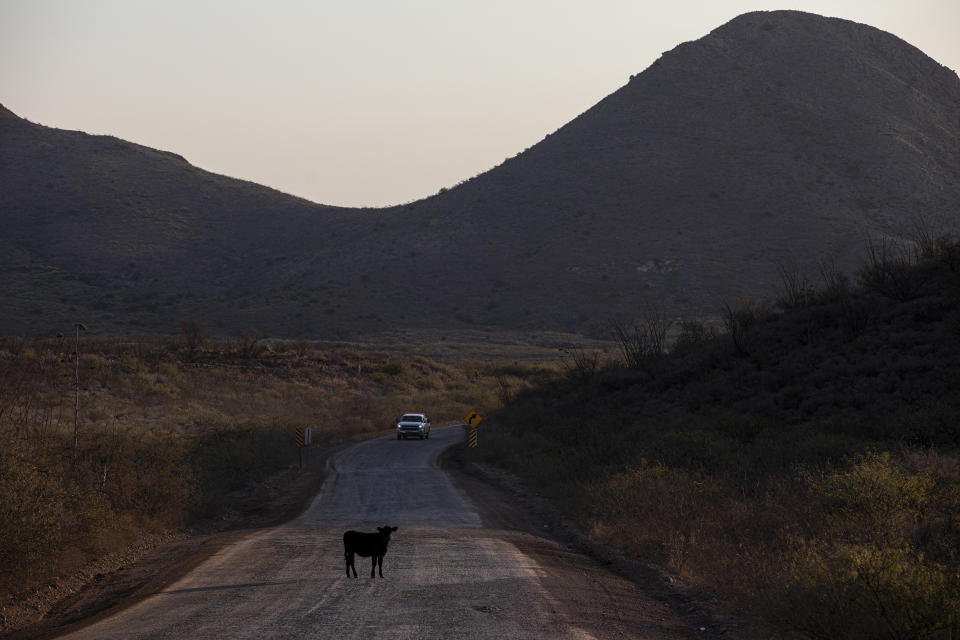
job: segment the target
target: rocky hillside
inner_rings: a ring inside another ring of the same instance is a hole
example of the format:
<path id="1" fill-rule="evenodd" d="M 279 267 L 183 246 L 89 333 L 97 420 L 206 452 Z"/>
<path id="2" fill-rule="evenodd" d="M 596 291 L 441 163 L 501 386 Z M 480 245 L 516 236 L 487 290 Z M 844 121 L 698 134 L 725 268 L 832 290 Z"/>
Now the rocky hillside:
<path id="1" fill-rule="evenodd" d="M 673 315 L 713 315 L 724 301 L 772 294 L 779 286 L 777 264 L 794 261 L 810 270 L 824 257 L 849 270 L 861 262 L 868 236 L 906 237 L 919 220 L 934 233 L 960 233 L 960 82 L 956 74 L 900 39 L 868 26 L 795 11 L 746 13 L 694 42 L 681 44 L 588 111 L 535 145 L 491 170 L 426 200 L 386 209 L 354 210 L 321 206 L 194 168 L 180 157 L 109 138 L 42 127 L 0 112 L 0 218 L 5 229 L 0 248 L 0 334 L 46 334 L 82 320 L 106 333 L 175 333 L 180 318 L 196 317 L 215 333 L 234 334 L 256 327 L 271 336 L 339 338 L 409 329 L 448 332 L 464 329 L 600 333 L 612 318 L 628 318 L 653 305 Z"/>

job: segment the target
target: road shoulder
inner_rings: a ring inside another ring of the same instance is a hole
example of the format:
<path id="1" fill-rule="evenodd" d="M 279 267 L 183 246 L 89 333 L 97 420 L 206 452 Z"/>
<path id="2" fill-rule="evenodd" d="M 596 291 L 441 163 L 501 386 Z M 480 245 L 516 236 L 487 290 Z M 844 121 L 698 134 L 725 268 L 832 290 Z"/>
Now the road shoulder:
<path id="1" fill-rule="evenodd" d="M 295 518 L 307 508 L 321 488 L 326 475 L 327 460 L 349 444 L 326 448 L 314 448 L 302 469 L 292 467 L 231 495 L 228 505 L 214 518 L 197 523 L 188 531 L 164 533 L 143 541 L 137 546 L 98 560 L 69 576 L 62 576 L 45 587 L 23 592 L 0 604 L 0 637 L 4 640 L 46 640 L 80 629 L 119 612 L 162 590 L 188 573 L 224 547 L 235 544 L 264 530 Z"/>
<path id="2" fill-rule="evenodd" d="M 549 547 L 536 542 L 536 538 L 552 541 L 574 553 L 585 556 L 604 569 L 634 584 L 648 598 L 673 616 L 678 615 L 684 619 L 688 628 L 696 630 L 699 638 L 727 638 L 748 636 L 746 624 L 723 611 L 710 593 L 697 590 L 688 582 L 657 567 L 592 540 L 548 501 L 534 493 L 518 479 L 505 472 L 470 462 L 466 459 L 464 446 L 456 446 L 445 451 L 438 463 L 449 475 L 457 488 L 468 496 L 478 510 L 485 527 L 524 532 L 530 535 L 527 544 L 519 537 L 520 550 L 549 570 L 562 573 L 561 559 Z M 552 594 L 561 604 L 570 590 L 562 589 Z M 554 585 L 577 579 L 576 575 L 566 572 L 563 581 L 551 581 Z"/>

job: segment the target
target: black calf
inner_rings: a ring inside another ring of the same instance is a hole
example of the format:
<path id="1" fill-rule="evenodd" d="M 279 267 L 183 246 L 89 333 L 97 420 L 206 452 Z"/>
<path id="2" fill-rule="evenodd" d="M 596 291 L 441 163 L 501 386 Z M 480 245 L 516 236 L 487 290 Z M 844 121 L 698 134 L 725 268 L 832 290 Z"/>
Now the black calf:
<path id="1" fill-rule="evenodd" d="M 383 526 L 378 528 L 378 533 L 363 533 L 351 530 L 344 533 L 343 539 L 344 543 L 344 553 L 346 560 L 346 574 L 349 579 L 351 568 L 353 572 L 353 576 L 357 577 L 354 561 L 354 554 L 364 557 L 372 557 L 371 578 L 375 578 L 375 572 L 378 567 L 380 576 L 383 579 L 382 568 L 382 562 L 390 541 L 391 532 L 396 531 L 398 527 Z"/>

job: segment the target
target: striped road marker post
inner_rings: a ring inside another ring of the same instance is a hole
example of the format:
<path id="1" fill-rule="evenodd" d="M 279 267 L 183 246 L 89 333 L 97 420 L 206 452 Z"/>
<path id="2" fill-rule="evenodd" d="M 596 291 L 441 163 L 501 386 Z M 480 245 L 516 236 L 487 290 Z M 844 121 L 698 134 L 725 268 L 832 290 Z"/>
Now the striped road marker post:
<path id="1" fill-rule="evenodd" d="M 299 460 L 299 466 L 302 471 L 303 464 L 303 448 L 311 444 L 312 442 L 312 428 L 308 427 L 297 427 L 295 433 L 295 441 L 298 448 Z"/>
<path id="2" fill-rule="evenodd" d="M 476 411 L 471 411 L 465 418 L 466 424 L 470 426 L 470 431 L 468 435 L 468 446 L 471 448 L 478 448 L 478 440 L 477 427 L 482 420 L 482 417 Z"/>

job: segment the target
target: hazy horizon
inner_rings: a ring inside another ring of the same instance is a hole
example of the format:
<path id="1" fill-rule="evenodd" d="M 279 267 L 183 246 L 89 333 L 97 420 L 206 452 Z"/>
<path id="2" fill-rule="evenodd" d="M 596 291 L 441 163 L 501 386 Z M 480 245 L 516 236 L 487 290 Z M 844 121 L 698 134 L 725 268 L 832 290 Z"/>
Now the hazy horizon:
<path id="1" fill-rule="evenodd" d="M 24 118 L 49 126 L 110 135 L 179 154 L 200 168 L 266 185 L 319 203 L 348 206 L 387 206 L 420 199 L 484 171 L 536 143 L 614 91 L 681 42 L 695 40 L 746 11 L 788 8 L 853 20 L 893 33 L 951 69 L 960 69 L 960 2 L 924 0 L 906 6 L 900 1 L 801 2 L 790 8 L 768 2 L 676 2 L 666 6 L 617 0 L 590 4 L 538 0 L 520 4 L 498 0 L 482 4 L 421 0 L 398 5 L 380 0 L 333 8 L 302 0 L 266 5 L 245 0 L 236 2 L 0 0 L 0 103 Z"/>

